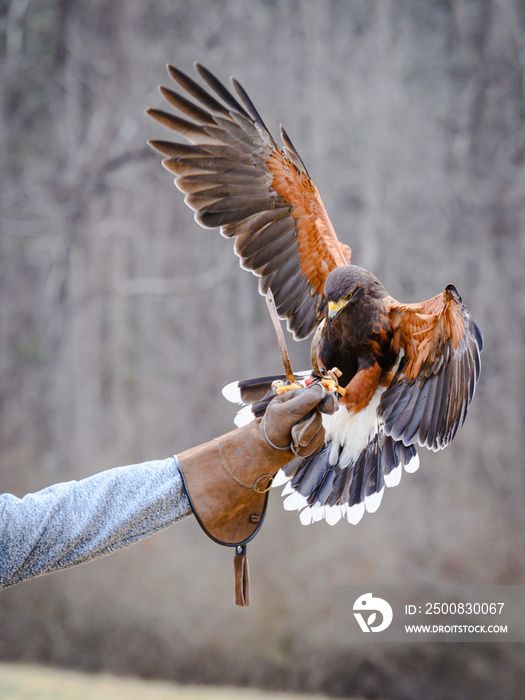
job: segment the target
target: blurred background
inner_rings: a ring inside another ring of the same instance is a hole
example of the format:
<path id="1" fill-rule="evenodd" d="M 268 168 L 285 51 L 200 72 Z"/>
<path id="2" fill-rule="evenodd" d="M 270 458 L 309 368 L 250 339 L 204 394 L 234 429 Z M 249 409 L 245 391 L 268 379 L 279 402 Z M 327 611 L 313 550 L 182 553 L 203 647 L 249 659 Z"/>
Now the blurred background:
<path id="1" fill-rule="evenodd" d="M 216 232 L 200 229 L 146 140 L 170 135 L 144 115 L 145 107 L 161 105 L 157 84 L 168 84 L 167 61 L 189 72 L 197 59 L 224 80 L 235 74 L 275 134 L 281 120 L 311 172 L 340 239 L 352 247 L 353 261 L 374 271 L 397 300 L 414 301 L 430 298 L 453 281 L 483 331 L 486 340 L 481 381 L 464 430 L 443 454 L 420 450 L 421 469 L 386 494 L 379 511 L 352 525 L 301 527 L 296 513 L 284 513 L 279 494 L 273 491 L 264 528 L 249 548 L 252 603 L 248 609 L 234 608 L 232 552 L 207 540 L 193 518 L 109 558 L 8 589 L 0 595 L 0 658 L 193 682 L 249 685 L 372 698 L 413 699 L 520 698 L 525 684 L 524 645 L 453 644 L 342 647 L 333 640 L 331 610 L 333 584 L 471 583 L 516 584 L 525 583 L 524 361 L 525 349 L 525 2 L 521 0 L 161 0 L 5 0 L 0 3 L 0 391 L 1 489 L 18 495 L 115 466 L 168 456 L 231 429 L 235 408 L 222 399 L 220 387 L 232 380 L 281 370 L 277 344 L 255 277 L 240 270 L 230 243 Z M 308 367 L 309 344 L 289 341 L 295 368 Z"/>

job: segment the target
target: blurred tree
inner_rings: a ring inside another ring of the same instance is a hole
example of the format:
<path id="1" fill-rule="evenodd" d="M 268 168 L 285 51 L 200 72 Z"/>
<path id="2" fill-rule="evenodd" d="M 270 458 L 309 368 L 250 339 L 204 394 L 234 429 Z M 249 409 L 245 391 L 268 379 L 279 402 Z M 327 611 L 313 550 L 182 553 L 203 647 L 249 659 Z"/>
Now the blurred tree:
<path id="1" fill-rule="evenodd" d="M 252 682 L 396 697 L 519 697 L 520 650 L 418 649 L 418 669 L 400 651 L 368 656 L 333 648 L 329 605 L 333 583 L 445 580 L 482 583 L 524 582 L 524 402 L 525 122 L 525 3 L 521 0 L 348 1 L 282 0 L 218 1 L 128 0 L 11 0 L 0 4 L 0 422 L 2 489 L 19 493 L 123 463 L 171 454 L 229 429 L 234 410 L 224 405 L 219 387 L 235 378 L 274 371 L 281 366 L 275 340 L 255 279 L 238 269 L 229 243 L 215 232 L 201 231 L 145 141 L 161 133 L 142 116 L 143 108 L 161 103 L 154 90 L 167 60 L 188 71 L 196 58 L 223 78 L 232 73 L 242 82 L 274 134 L 281 119 L 310 170 L 340 238 L 351 245 L 355 262 L 375 271 L 397 299 L 428 298 L 454 281 L 486 334 L 482 381 L 464 430 L 445 454 L 421 454 L 422 469 L 386 496 L 380 510 L 357 527 L 303 529 L 274 494 L 267 522 L 253 546 L 253 608 L 232 610 L 229 555 L 205 540 L 195 524 L 187 523 L 105 561 L 4 592 L 0 598 L 0 656 L 209 681 Z M 452 654 L 480 672 L 464 678 L 456 663 L 440 672 Z M 292 347 L 294 366 L 308 366 L 308 343 Z"/>

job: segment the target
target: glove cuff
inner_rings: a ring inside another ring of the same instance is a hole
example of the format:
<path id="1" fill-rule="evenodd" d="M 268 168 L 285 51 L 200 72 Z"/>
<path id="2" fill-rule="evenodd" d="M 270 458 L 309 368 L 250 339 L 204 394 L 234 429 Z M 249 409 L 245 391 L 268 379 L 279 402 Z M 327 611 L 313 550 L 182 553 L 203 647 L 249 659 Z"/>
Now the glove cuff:
<path id="1" fill-rule="evenodd" d="M 218 543 L 228 546 L 244 545 L 255 536 L 261 525 L 265 514 L 269 488 L 276 472 L 294 457 L 290 449 L 274 450 L 261 435 L 259 419 L 240 429 L 231 432 L 210 442 L 183 452 L 178 456 L 179 464 L 192 509 L 203 529 L 209 537 Z"/>

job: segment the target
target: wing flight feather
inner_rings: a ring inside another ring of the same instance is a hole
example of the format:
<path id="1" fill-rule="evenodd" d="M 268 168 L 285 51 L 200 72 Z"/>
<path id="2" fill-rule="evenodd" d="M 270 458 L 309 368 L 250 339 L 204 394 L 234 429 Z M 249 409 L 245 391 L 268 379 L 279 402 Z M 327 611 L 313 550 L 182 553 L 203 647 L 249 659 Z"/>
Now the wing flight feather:
<path id="1" fill-rule="evenodd" d="M 453 285 L 449 285 L 442 294 L 420 304 L 401 304 L 392 300 L 390 311 L 390 317 L 394 331 L 394 349 L 403 355 L 395 374 L 387 389 L 382 396 L 379 411 L 381 417 L 385 424 L 385 433 L 409 446 L 416 443 L 434 450 L 442 449 L 450 442 L 465 420 L 468 408 L 473 396 L 480 369 L 480 355 L 483 345 L 482 334 Z"/>
<path id="2" fill-rule="evenodd" d="M 245 91 L 236 80 L 231 79 L 237 98 L 209 71 L 199 64 L 195 64 L 196 71 L 207 85 L 207 89 L 173 66 L 168 66 L 168 72 L 185 94 L 163 87 L 159 88 L 165 100 L 183 116 L 178 116 L 160 109 L 149 109 L 148 114 L 162 124 L 186 138 L 190 145 L 161 140 L 150 141 L 151 146 L 164 155 L 163 165 L 174 174 L 177 187 L 185 194 L 185 201 L 195 212 L 196 221 L 206 228 L 220 227 L 222 235 L 236 238 L 235 251 L 244 267 L 261 278 L 259 288 L 263 295 L 271 287 L 280 317 L 287 319 L 289 328 L 297 339 L 306 338 L 324 316 L 326 302 L 323 296 L 324 282 L 332 269 L 350 263 L 350 249 L 339 242 L 317 190 L 289 137 L 281 126 L 282 148 L 277 145 Z"/>

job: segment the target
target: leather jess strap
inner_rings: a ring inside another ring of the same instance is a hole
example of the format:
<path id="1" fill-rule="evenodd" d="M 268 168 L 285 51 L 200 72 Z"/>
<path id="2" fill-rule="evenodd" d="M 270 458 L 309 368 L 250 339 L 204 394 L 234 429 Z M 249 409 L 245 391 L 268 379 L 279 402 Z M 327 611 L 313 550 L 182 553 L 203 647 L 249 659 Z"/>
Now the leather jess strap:
<path id="1" fill-rule="evenodd" d="M 247 545 L 237 545 L 234 557 L 235 594 L 235 604 L 242 607 L 249 606 L 249 574 L 247 554 Z"/>

